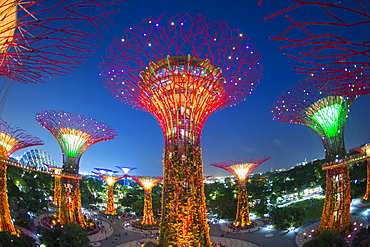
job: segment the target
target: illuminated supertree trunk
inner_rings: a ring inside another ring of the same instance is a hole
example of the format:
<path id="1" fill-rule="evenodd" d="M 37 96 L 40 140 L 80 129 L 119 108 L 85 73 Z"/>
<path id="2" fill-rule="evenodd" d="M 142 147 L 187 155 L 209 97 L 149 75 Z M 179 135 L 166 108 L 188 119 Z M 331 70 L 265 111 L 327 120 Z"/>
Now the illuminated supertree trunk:
<path id="1" fill-rule="evenodd" d="M 111 140 L 117 136 L 117 134 L 112 128 L 105 124 L 97 121 L 91 118 L 87 118 L 82 115 L 60 111 L 44 111 L 36 114 L 36 120 L 54 136 L 58 142 L 62 150 L 63 158 L 62 172 L 65 173 L 77 175 L 79 171 L 79 162 L 82 155 L 88 147 L 98 142 Z M 79 179 L 75 179 L 70 177 L 61 177 L 61 202 L 58 209 L 57 219 L 59 223 L 63 224 L 72 222 L 84 226 L 85 224 L 85 219 L 81 211 L 81 206 L 80 183 Z"/>
<path id="2" fill-rule="evenodd" d="M 264 162 L 272 157 L 262 157 L 260 158 L 248 159 L 232 160 L 224 162 L 216 163 L 212 163 L 211 166 L 215 166 L 230 172 L 237 177 L 239 186 L 238 189 L 238 198 L 237 211 L 234 223 L 232 224 L 236 227 L 243 228 L 252 224 L 249 214 L 248 196 L 247 185 L 248 177 L 253 170 Z"/>
<path id="3" fill-rule="evenodd" d="M 23 148 L 36 145 L 41 145 L 44 143 L 39 139 L 29 134 L 23 130 L 19 128 L 12 126 L 0 119 L 0 232 L 6 231 L 13 235 L 17 233 L 12 222 L 9 208 L 7 192 L 7 175 L 6 177 L 7 166 L 4 161 L 9 159 L 9 156 L 16 151 Z"/>
<path id="4" fill-rule="evenodd" d="M 138 176 L 130 176 L 130 177 L 142 186 L 144 191 L 144 203 L 143 214 L 143 218 L 141 222 L 142 225 L 152 225 L 156 224 L 154 217 L 152 203 L 152 188 L 157 184 L 163 180 L 163 178 L 156 177 Z"/>
<path id="5" fill-rule="evenodd" d="M 86 60 L 95 47 L 92 41 L 93 32 L 100 34 L 99 27 L 107 28 L 105 23 L 109 22 L 108 15 L 118 10 L 104 11 L 106 7 L 118 2 L 108 2 L 100 3 L 96 0 L 77 0 L 73 1 L 62 0 L 58 1 L 36 0 L 0 0 L 0 76 L 10 80 L 25 83 L 41 83 L 49 81 L 51 77 L 55 77 L 66 74 Z"/>
<path id="6" fill-rule="evenodd" d="M 119 171 L 113 171 L 108 169 L 100 168 L 94 168 L 99 171 L 99 173 L 93 172 L 94 173 L 104 180 L 106 184 L 108 189 L 107 200 L 107 204 L 106 211 L 103 213 L 111 215 L 115 215 L 118 213 L 117 212 L 114 205 L 114 186 L 117 181 L 121 179 L 126 176 L 119 176 L 113 175 Z"/>
<path id="7" fill-rule="evenodd" d="M 164 153 L 164 171 L 161 226 L 159 244 L 163 246 L 210 246 L 209 227 L 207 221 L 204 190 L 202 154 L 200 144 L 201 131 L 206 120 L 211 113 L 217 110 L 232 106 L 245 99 L 247 94 L 251 93 L 261 76 L 262 67 L 259 63 L 260 56 L 247 38 L 240 31 L 231 29 L 225 22 L 206 23 L 203 16 L 177 15 L 166 22 L 159 20 L 144 21 L 140 27 L 131 27 L 126 30 L 122 39 L 114 41 L 114 45 L 109 48 L 107 61 L 102 63 L 103 70 L 101 74 L 107 87 L 117 99 L 136 108 L 149 112 L 155 116 L 162 128 L 165 142 Z"/>
<path id="8" fill-rule="evenodd" d="M 363 200 L 367 200 L 369 199 L 370 191 L 370 159 L 368 159 L 366 160 L 367 164 L 367 182 L 365 195 L 363 196 Z M 354 151 L 360 152 L 368 156 L 370 155 L 370 143 L 367 143 L 357 147 L 350 149 Z"/>
<path id="9" fill-rule="evenodd" d="M 320 137 L 323 143 L 325 152 L 325 157 L 327 162 L 333 161 L 344 158 L 346 154 L 343 135 L 344 135 L 344 127 L 348 112 L 355 96 L 350 96 L 332 95 L 318 91 L 309 84 L 305 83 L 299 83 L 291 87 L 291 90 L 279 97 L 272 110 L 274 120 L 305 125 L 314 130 Z M 319 233 L 326 230 L 331 230 L 345 234 L 349 232 L 350 228 L 350 190 L 349 169 L 346 165 L 342 167 L 329 169 L 326 170 L 326 190 L 324 206 L 318 231 Z"/>
<path id="10" fill-rule="evenodd" d="M 54 191 L 53 204 L 58 207 L 61 205 L 62 194 L 61 191 L 62 186 L 61 179 L 62 177 L 58 175 L 54 175 Z M 62 172 L 62 169 L 60 168 L 54 168 L 56 169 L 51 169 L 57 174 Z"/>

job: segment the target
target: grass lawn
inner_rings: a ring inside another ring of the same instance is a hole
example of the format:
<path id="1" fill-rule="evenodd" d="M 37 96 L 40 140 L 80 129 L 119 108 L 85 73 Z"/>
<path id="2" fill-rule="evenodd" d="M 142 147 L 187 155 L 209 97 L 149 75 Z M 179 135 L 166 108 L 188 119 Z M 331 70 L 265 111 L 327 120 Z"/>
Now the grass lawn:
<path id="1" fill-rule="evenodd" d="M 303 220 L 313 219 L 314 218 L 321 217 L 324 200 L 325 199 L 310 199 L 306 200 L 294 203 L 289 206 L 291 206 L 303 208 L 305 213 L 305 216 Z"/>

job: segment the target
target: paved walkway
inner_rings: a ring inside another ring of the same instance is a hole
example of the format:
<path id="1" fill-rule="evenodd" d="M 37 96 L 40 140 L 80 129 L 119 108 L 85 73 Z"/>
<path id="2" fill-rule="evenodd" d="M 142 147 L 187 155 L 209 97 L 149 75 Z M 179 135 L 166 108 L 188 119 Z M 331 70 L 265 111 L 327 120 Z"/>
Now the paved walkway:
<path id="1" fill-rule="evenodd" d="M 313 239 L 315 235 L 315 231 L 318 227 L 320 222 L 316 222 L 312 224 L 307 226 L 299 231 L 295 239 L 297 246 L 302 247 L 304 243 L 309 241 Z M 361 228 L 369 226 L 368 225 L 367 221 L 364 217 L 358 216 L 351 216 L 351 220 L 352 226 L 353 231 L 344 239 L 350 243 L 353 238 L 353 237 Z"/>

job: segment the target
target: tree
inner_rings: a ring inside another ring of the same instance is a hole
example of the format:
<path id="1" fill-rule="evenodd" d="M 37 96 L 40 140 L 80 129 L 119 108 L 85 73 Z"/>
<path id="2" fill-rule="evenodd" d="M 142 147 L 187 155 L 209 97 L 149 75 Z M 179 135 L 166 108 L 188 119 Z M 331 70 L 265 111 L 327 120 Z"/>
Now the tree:
<path id="1" fill-rule="evenodd" d="M 270 217 L 272 224 L 277 229 L 285 230 L 302 225 L 304 216 L 304 211 L 302 208 L 292 207 L 274 207 L 270 212 Z"/>
<path id="2" fill-rule="evenodd" d="M 14 235 L 9 234 L 8 232 L 0 232 L 0 246 L 3 247 L 21 247 L 19 246 L 26 247 L 34 247 L 38 246 L 33 238 L 29 236 L 24 234 L 20 234 L 20 236 Z"/>
<path id="3" fill-rule="evenodd" d="M 39 228 L 40 238 L 41 243 L 42 243 L 49 247 L 84 247 L 89 246 L 89 242 L 88 235 L 84 228 L 83 228 L 77 224 L 73 223 L 68 223 L 64 225 L 57 224 L 53 229 L 50 229 L 41 227 Z"/>

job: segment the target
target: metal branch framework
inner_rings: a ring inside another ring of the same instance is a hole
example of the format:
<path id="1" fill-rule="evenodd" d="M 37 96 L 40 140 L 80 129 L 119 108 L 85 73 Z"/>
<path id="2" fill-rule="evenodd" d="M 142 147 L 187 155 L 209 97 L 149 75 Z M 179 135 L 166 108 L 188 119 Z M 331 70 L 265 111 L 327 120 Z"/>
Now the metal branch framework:
<path id="1" fill-rule="evenodd" d="M 0 232 L 7 231 L 11 234 L 16 234 L 15 228 L 12 222 L 9 208 L 7 192 L 7 178 L 6 174 L 7 170 L 7 164 L 6 162 L 11 154 L 20 149 L 36 145 L 44 145 L 43 141 L 36 137 L 29 134 L 25 131 L 17 127 L 13 126 L 6 122 L 0 119 Z"/>
<path id="2" fill-rule="evenodd" d="M 272 157 L 259 157 L 259 158 L 232 160 L 222 162 L 209 164 L 212 166 L 218 167 L 227 171 L 233 174 L 238 180 L 239 187 L 238 188 L 238 198 L 237 211 L 234 223 L 232 224 L 236 227 L 241 228 L 247 227 L 252 225 L 252 221 L 250 219 L 249 213 L 248 196 L 247 185 L 248 177 L 253 170 L 260 165 Z"/>
<path id="3" fill-rule="evenodd" d="M 49 111 L 42 111 L 36 115 L 36 120 L 54 136 L 58 142 L 62 150 L 63 158 L 63 172 L 75 174 L 78 174 L 80 158 L 87 148 L 96 143 L 102 141 L 107 141 L 115 138 L 117 135 L 116 131 L 106 124 L 79 114 L 62 111 L 57 111 L 51 110 Z M 85 220 L 81 212 L 81 206 L 80 185 L 78 179 L 65 178 L 63 177 L 61 182 L 62 184 L 61 194 L 62 199 L 57 216 L 60 223 L 63 224 L 71 222 L 85 226 Z"/>
<path id="4" fill-rule="evenodd" d="M 107 204 L 106 211 L 103 213 L 110 215 L 115 215 L 118 213 L 117 212 L 114 205 L 114 186 L 116 182 L 126 176 L 127 175 L 117 175 L 115 174 L 119 172 L 108 169 L 100 168 L 93 168 L 99 171 L 99 173 L 95 172 L 92 172 L 97 175 L 104 180 L 108 188 Z"/>
<path id="5" fill-rule="evenodd" d="M 363 196 L 363 200 L 368 200 L 370 193 L 370 159 L 368 159 L 366 160 L 367 164 L 367 183 L 365 195 Z M 361 146 L 350 149 L 352 151 L 356 151 L 365 154 L 366 156 L 370 156 L 370 143 L 366 143 L 362 145 Z"/>
<path id="6" fill-rule="evenodd" d="M 86 60 L 96 47 L 93 43 L 93 37 L 96 32 L 100 35 L 100 28 L 108 29 L 106 25 L 110 22 L 108 15 L 119 10 L 106 11 L 108 7 L 121 1 L 100 3 L 96 0 L 80 0 L 71 2 L 66 0 L 62 0 L 57 2 L 44 0 L 4 0 L 0 2 L 0 76 L 15 81 L 26 83 L 43 83 L 49 81 L 51 77 L 55 77 L 67 74 L 71 70 Z"/>
<path id="7" fill-rule="evenodd" d="M 307 83 L 302 82 L 291 86 L 289 91 L 279 97 L 272 110 L 273 119 L 278 121 L 306 125 L 315 131 L 319 136 L 323 143 L 327 162 L 346 157 L 346 151 L 344 143 L 344 127 L 348 112 L 355 96 L 351 96 L 333 95 L 319 91 Z M 346 234 L 350 229 L 350 191 L 349 170 L 347 166 L 336 168 L 326 170 L 326 194 L 323 211 L 320 224 L 318 231 L 332 230 Z"/>
<path id="8" fill-rule="evenodd" d="M 108 48 L 107 59 L 101 64 L 102 70 L 101 75 L 107 88 L 118 100 L 133 107 L 153 114 L 162 128 L 165 140 L 164 161 L 164 174 L 161 227 L 159 241 L 161 245 L 199 246 L 210 246 L 209 228 L 207 223 L 203 182 L 203 168 L 200 144 L 201 131 L 208 116 L 214 111 L 233 106 L 244 100 L 253 90 L 261 76 L 262 67 L 259 63 L 260 57 L 249 39 L 237 30 L 233 30 L 224 22 L 206 22 L 203 16 L 192 17 L 187 14 L 174 16 L 166 21 L 161 18 L 144 21 L 139 27 L 131 27 L 126 30 L 121 40 L 115 40 L 113 45 Z"/>
<path id="9" fill-rule="evenodd" d="M 352 78 L 352 74 L 342 70 L 332 71 L 332 66 L 337 65 L 344 69 L 352 70 L 361 69 L 363 74 L 363 78 L 361 90 L 356 91 L 357 94 L 370 94 L 370 79 L 370 43 L 368 31 L 370 27 L 370 2 L 366 0 L 343 1 L 329 2 L 322 0 L 292 0 L 296 3 L 285 9 L 266 18 L 268 19 L 283 15 L 291 22 L 291 25 L 287 28 L 278 36 L 271 38 L 277 41 L 281 41 L 287 44 L 280 48 L 287 50 L 286 55 L 303 63 L 302 67 L 294 67 L 300 73 L 307 73 L 311 76 L 318 76 L 323 75 L 321 70 L 325 70 L 330 67 L 324 74 L 336 73 L 340 73 L 342 78 L 348 76 Z M 332 86 L 346 87 L 349 83 L 345 80 L 331 80 L 326 83 Z M 348 93 L 353 95 L 353 90 L 349 90 Z"/>
<path id="10" fill-rule="evenodd" d="M 141 222 L 142 225 L 152 225 L 156 224 L 154 217 L 152 205 L 152 188 L 157 184 L 159 183 L 164 179 L 161 177 L 137 176 L 130 176 L 132 179 L 141 185 L 144 191 L 144 203 L 143 214 L 143 218 Z"/>

